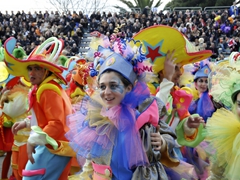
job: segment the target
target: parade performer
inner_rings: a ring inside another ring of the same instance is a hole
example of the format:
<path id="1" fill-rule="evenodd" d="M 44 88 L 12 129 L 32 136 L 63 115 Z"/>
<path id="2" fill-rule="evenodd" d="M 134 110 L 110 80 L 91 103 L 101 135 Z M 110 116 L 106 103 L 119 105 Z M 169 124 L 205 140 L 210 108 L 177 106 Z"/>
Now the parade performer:
<path id="1" fill-rule="evenodd" d="M 205 60 L 198 63 L 195 63 L 195 70 L 194 68 L 192 72 L 194 75 L 194 80 L 195 88 L 198 90 L 199 98 L 193 101 L 192 102 L 189 108 L 189 112 L 192 114 L 196 113 L 203 117 L 204 121 L 207 122 L 208 117 L 211 117 L 213 113 L 214 112 L 218 109 L 224 106 L 223 105 L 223 104 L 216 102 L 209 93 L 208 88 L 208 76 L 211 72 L 211 69 L 213 65 L 207 60 Z"/>
<path id="2" fill-rule="evenodd" d="M 165 112 L 163 103 L 155 97 L 151 98 L 146 83 L 141 80 L 143 71 L 138 71 L 145 58 L 138 49 L 133 40 L 127 41 L 116 39 L 112 44 L 103 38 L 97 42 L 104 42 L 99 46 L 93 42 L 95 53 L 94 64 L 90 70 L 90 74 L 94 76 L 97 75 L 98 89 L 91 95 L 87 106 L 88 111 L 86 116 L 80 112 L 69 116 L 68 121 L 70 130 L 66 135 L 70 141 L 72 147 L 77 154 L 80 164 L 82 159 L 86 159 L 82 171 L 75 179 L 138 179 L 144 178 L 163 179 L 168 179 L 165 169 L 160 161 L 164 161 L 169 167 L 179 166 L 179 161 L 174 153 L 173 149 L 176 137 L 173 131 L 163 122 L 159 122 L 160 117 L 164 115 Z M 160 134 L 158 131 L 159 127 L 158 123 L 160 123 Z M 145 144 L 144 149 L 142 144 Z M 146 136 L 147 134 L 152 136 Z"/>
<path id="3" fill-rule="evenodd" d="M 0 141 L 0 150 L 6 153 L 6 155 L 4 158 L 2 166 L 1 179 L 5 180 L 8 179 L 8 173 L 10 168 L 11 162 L 12 149 L 13 141 L 13 135 L 11 131 L 11 128 L 13 124 L 13 120 L 7 115 L 9 111 L 6 110 L 8 110 L 7 105 L 4 107 L 5 103 L 4 102 L 8 100 L 6 93 L 4 95 L 4 89 L 1 90 L 0 105 L 1 105 L 0 112 L 0 132 L 1 136 Z M 8 73 L 4 62 L 0 62 L 1 82 L 1 86 L 4 87 L 5 87 L 8 82 L 13 78 L 13 76 L 9 76 L 9 73 Z M 7 114 L 4 112 L 7 111 Z"/>
<path id="4" fill-rule="evenodd" d="M 28 57 L 28 58 L 22 61 L 15 58 L 11 55 L 16 43 L 16 38 L 11 38 L 7 39 L 4 45 L 5 51 L 5 62 L 9 73 L 18 76 L 23 77 L 33 85 L 32 89 L 29 95 L 29 108 L 31 111 L 31 120 L 26 119 L 22 122 L 16 122 L 11 129 L 15 135 L 20 130 L 26 127 L 31 127 L 31 133 L 27 141 L 27 145 L 28 163 L 22 173 L 24 180 L 33 179 L 53 179 L 66 180 L 68 176 L 71 164 L 70 159 L 74 155 L 68 145 L 68 141 L 64 136 L 68 129 L 66 125 L 66 116 L 72 113 L 71 104 L 67 95 L 58 83 L 65 83 L 65 79 L 61 75 L 63 69 L 56 65 L 55 65 L 63 46 L 62 42 L 54 37 L 48 39 L 35 49 L 33 51 Z"/>
<path id="5" fill-rule="evenodd" d="M 239 146 L 240 140 L 239 136 L 240 122 L 240 110 L 239 106 L 240 102 L 240 85 L 239 80 L 240 76 L 239 71 L 239 66 L 226 65 L 220 69 L 212 72 L 210 80 L 211 87 L 210 92 L 214 99 L 217 101 L 223 102 L 226 107 L 231 107 L 231 111 L 224 108 L 218 109 L 208 120 L 206 128 L 207 128 L 207 139 L 211 146 L 210 147 L 212 154 L 212 159 L 211 174 L 208 178 L 208 180 L 226 179 L 231 180 L 239 180 L 239 170 L 240 166 L 239 153 Z"/>
<path id="6" fill-rule="evenodd" d="M 198 114 L 190 115 L 188 111 L 188 108 L 192 100 L 191 90 L 187 90 L 187 88 L 181 89 L 177 85 L 183 70 L 183 65 L 200 61 L 209 57 L 212 53 L 208 50 L 200 51 L 188 41 L 186 37 L 177 30 L 168 26 L 159 25 L 148 28 L 141 31 L 133 37 L 135 41 L 139 40 L 143 43 L 142 50 L 153 66 L 152 70 L 156 77 L 149 85 L 151 92 L 163 101 L 167 108 L 167 115 L 163 118 L 177 134 L 177 142 L 181 145 L 193 147 L 197 146 L 204 138 L 202 134 L 203 128 L 203 120 Z"/>
<path id="7" fill-rule="evenodd" d="M 194 64 L 192 71 L 194 78 L 193 77 L 195 87 L 198 92 L 198 98 L 192 101 L 189 108 L 189 113 L 192 114 L 198 113 L 204 120 L 206 124 L 208 118 L 211 117 L 214 112 L 218 109 L 223 107 L 223 104 L 219 103 L 216 102 L 209 93 L 208 88 L 208 76 L 211 72 L 211 69 L 213 65 L 208 60 L 204 60 Z M 183 155 L 185 159 L 186 158 L 188 163 L 193 164 L 197 173 L 199 178 L 202 179 L 206 179 L 208 176 L 210 164 L 209 163 L 209 158 L 207 153 L 204 148 L 208 146 L 208 144 L 206 141 L 202 141 L 198 146 L 194 148 L 188 147 L 183 147 L 182 146 L 181 151 Z"/>
<path id="8" fill-rule="evenodd" d="M 6 142 L 2 145 L 9 149 L 11 146 L 11 150 L 6 151 L 6 156 L 4 159 L 2 169 L 2 177 L 4 180 L 7 176 L 11 161 L 12 157 L 12 169 L 14 176 L 12 175 L 9 179 L 14 178 L 18 180 L 22 177 L 21 173 L 26 164 L 27 158 L 26 151 L 25 153 L 26 147 L 26 137 L 28 137 L 29 130 L 25 129 L 17 135 L 13 137 L 11 130 L 11 128 L 14 122 L 20 121 L 27 117 L 27 96 L 30 85 L 30 83 L 26 82 L 23 78 L 15 77 L 9 74 L 7 70 L 6 66 L 4 62 L 0 62 L 1 74 L 1 79 L 0 81 L 3 88 L 1 92 L 1 114 L 2 123 L 1 130 L 5 133 L 2 133 L 2 142 Z M 15 57 L 20 59 L 24 58 L 26 54 L 24 50 L 20 47 L 15 47 L 12 54 Z M 15 151 L 18 151 L 18 147 L 13 144 L 20 143 L 22 151 L 21 160 L 18 161 L 18 153 Z M 4 60 L 4 48 L 2 48 L 0 54 L 1 52 Z"/>
<path id="9" fill-rule="evenodd" d="M 92 87 L 95 80 L 94 78 L 90 76 L 89 71 L 90 71 L 89 66 L 90 63 L 87 63 L 85 59 L 77 57 L 71 57 L 66 61 L 65 65 L 65 69 L 62 74 L 65 79 L 67 80 L 68 84 L 66 87 L 66 92 L 69 97 L 71 101 L 72 107 L 74 112 L 81 111 L 81 113 L 86 114 L 87 110 L 86 108 L 86 104 L 88 99 L 88 96 L 92 94 L 93 90 L 90 88 Z M 70 174 L 72 175 L 79 171 L 81 167 L 80 166 L 77 161 L 75 157 L 72 160 L 71 170 Z"/>
<path id="10" fill-rule="evenodd" d="M 28 110 L 28 106 L 27 102 L 29 89 L 29 83 L 28 83 L 21 78 L 17 77 L 15 77 L 9 81 L 4 88 L 2 96 L 1 101 L 3 105 L 2 111 L 3 115 L 4 118 L 8 118 L 12 123 L 19 122 L 23 121 L 29 115 Z M 14 140 L 11 148 L 12 152 L 12 156 L 9 158 L 12 158 L 12 162 L 11 164 L 13 173 L 16 180 L 21 180 L 22 178 L 22 170 L 24 169 L 28 159 L 27 154 L 26 148 L 27 138 L 28 138 L 30 133 L 30 129 L 25 128 L 17 133 L 13 138 Z M 9 127 L 9 128 L 11 132 L 11 127 Z M 9 135 L 10 137 L 13 135 Z"/>

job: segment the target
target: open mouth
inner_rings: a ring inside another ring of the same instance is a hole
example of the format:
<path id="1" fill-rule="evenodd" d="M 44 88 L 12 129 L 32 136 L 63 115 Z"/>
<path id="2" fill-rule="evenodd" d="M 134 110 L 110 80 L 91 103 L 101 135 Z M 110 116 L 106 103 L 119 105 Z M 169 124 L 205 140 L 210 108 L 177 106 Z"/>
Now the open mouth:
<path id="1" fill-rule="evenodd" d="M 35 80 L 35 78 L 34 77 L 30 77 L 30 80 L 31 82 Z"/>
<path id="2" fill-rule="evenodd" d="M 106 101 L 109 102 L 113 101 L 115 98 L 105 98 Z"/>

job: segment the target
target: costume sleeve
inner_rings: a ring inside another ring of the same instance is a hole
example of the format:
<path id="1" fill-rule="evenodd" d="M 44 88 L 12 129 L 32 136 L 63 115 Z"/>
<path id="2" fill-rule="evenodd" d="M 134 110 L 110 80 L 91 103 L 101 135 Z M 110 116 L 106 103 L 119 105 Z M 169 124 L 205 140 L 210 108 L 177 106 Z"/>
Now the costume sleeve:
<path id="1" fill-rule="evenodd" d="M 163 121 L 159 121 L 159 119 L 156 120 L 160 126 L 160 132 L 165 148 L 163 147 L 161 150 L 161 160 L 160 158 L 161 163 L 162 163 L 168 167 L 178 166 L 179 162 L 177 156 L 173 150 L 174 146 L 175 148 L 175 143 L 176 135 L 167 124 Z M 164 104 L 159 98 L 155 97 L 151 97 L 146 100 L 140 105 L 139 106 L 139 111 L 143 114 L 159 114 L 158 117 L 164 116 L 166 113 L 166 108 Z M 144 120 L 142 121 L 148 122 L 152 122 L 149 120 L 145 120 L 148 118 L 152 118 L 152 116 L 144 116 Z M 138 124 L 141 119 L 141 114 L 137 120 L 137 122 Z M 153 109 L 151 111 L 151 108 L 155 108 Z M 156 116 L 157 115 L 153 116 L 156 117 Z"/>
<path id="2" fill-rule="evenodd" d="M 161 157 L 160 162 L 167 167 L 174 167 L 179 165 L 179 162 L 178 157 L 174 150 L 173 150 L 176 145 L 175 144 L 176 135 L 171 129 L 164 121 L 160 121 L 159 123 L 160 127 L 160 133 L 162 137 L 165 141 L 166 145 L 166 149 L 163 151 L 161 151 Z"/>
<path id="3" fill-rule="evenodd" d="M 64 101 L 62 97 L 56 92 L 52 90 L 44 90 L 44 92 L 42 92 L 40 100 L 40 105 L 44 114 L 47 119 L 48 124 L 43 128 L 43 131 L 47 134 L 54 139 L 56 139 L 63 133 L 64 129 L 64 125 L 66 120 L 65 113 Z"/>
<path id="4" fill-rule="evenodd" d="M 54 139 L 49 136 L 44 132 L 43 131 L 39 126 L 33 126 L 31 127 L 32 131 L 29 138 L 28 139 L 28 143 L 29 143 L 35 146 L 36 145 L 42 145 L 42 146 L 46 144 L 50 144 L 53 148 L 53 149 L 57 149 L 58 148 L 58 144 Z"/>
<path id="5" fill-rule="evenodd" d="M 171 89 L 173 88 L 174 84 L 173 82 L 169 81 L 168 80 L 164 78 L 162 82 L 160 84 L 160 89 L 158 93 L 156 94 L 156 98 L 157 97 L 162 100 L 165 105 L 167 104 L 168 98 L 170 94 Z"/>
<path id="6" fill-rule="evenodd" d="M 177 140 L 178 143 L 183 146 L 195 147 L 201 142 L 205 139 L 205 130 L 202 123 L 201 123 L 198 129 L 194 129 L 187 127 L 186 122 L 188 119 L 188 117 L 186 117 L 178 124 L 176 128 Z M 194 117 L 200 116 L 197 114 L 190 115 Z"/>

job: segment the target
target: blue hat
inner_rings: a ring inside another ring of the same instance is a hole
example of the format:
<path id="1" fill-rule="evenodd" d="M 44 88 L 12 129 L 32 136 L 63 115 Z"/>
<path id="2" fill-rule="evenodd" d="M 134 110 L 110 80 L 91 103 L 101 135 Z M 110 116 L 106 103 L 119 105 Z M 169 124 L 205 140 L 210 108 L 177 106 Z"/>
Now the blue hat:
<path id="1" fill-rule="evenodd" d="M 199 78 L 205 78 L 206 77 L 207 78 L 211 71 L 210 67 L 206 64 L 202 67 L 200 67 L 200 69 L 195 73 L 194 77 L 194 81 Z"/>
<path id="2" fill-rule="evenodd" d="M 134 84 L 135 80 L 137 79 L 137 75 L 134 71 L 133 65 L 128 61 L 124 59 L 121 55 L 117 53 L 113 53 L 113 54 L 106 58 L 106 59 L 102 65 L 101 66 L 99 71 L 99 75 L 100 75 L 106 71 L 108 70 L 112 70 L 117 72 L 121 74 L 124 77 L 132 83 L 130 84 Z"/>
<path id="3" fill-rule="evenodd" d="M 151 71 L 151 66 L 143 61 L 147 60 L 146 56 L 142 53 L 141 46 L 136 45 L 141 42 L 130 39 L 124 40 L 118 38 L 114 40 L 109 41 L 109 38 L 105 38 L 105 34 L 100 36 L 101 37 L 93 38 L 90 45 L 90 49 L 88 55 L 85 59 L 93 59 L 93 63 L 89 66 L 90 72 L 91 77 L 102 75 L 101 74 L 108 70 L 111 70 L 117 72 L 129 81 L 133 86 L 139 75 L 141 77 L 142 73 L 147 71 Z"/>

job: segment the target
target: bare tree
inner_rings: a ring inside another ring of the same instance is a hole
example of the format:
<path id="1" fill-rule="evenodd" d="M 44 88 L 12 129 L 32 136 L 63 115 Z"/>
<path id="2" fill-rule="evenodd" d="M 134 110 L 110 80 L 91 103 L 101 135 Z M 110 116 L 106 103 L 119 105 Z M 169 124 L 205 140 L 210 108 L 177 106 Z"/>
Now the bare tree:
<path id="1" fill-rule="evenodd" d="M 88 14 L 95 11 L 95 12 L 100 11 L 106 10 L 110 7 L 107 6 L 109 0 L 49 0 L 49 3 L 55 7 L 57 11 L 61 12 L 76 11 L 81 11 L 87 14 Z"/>

